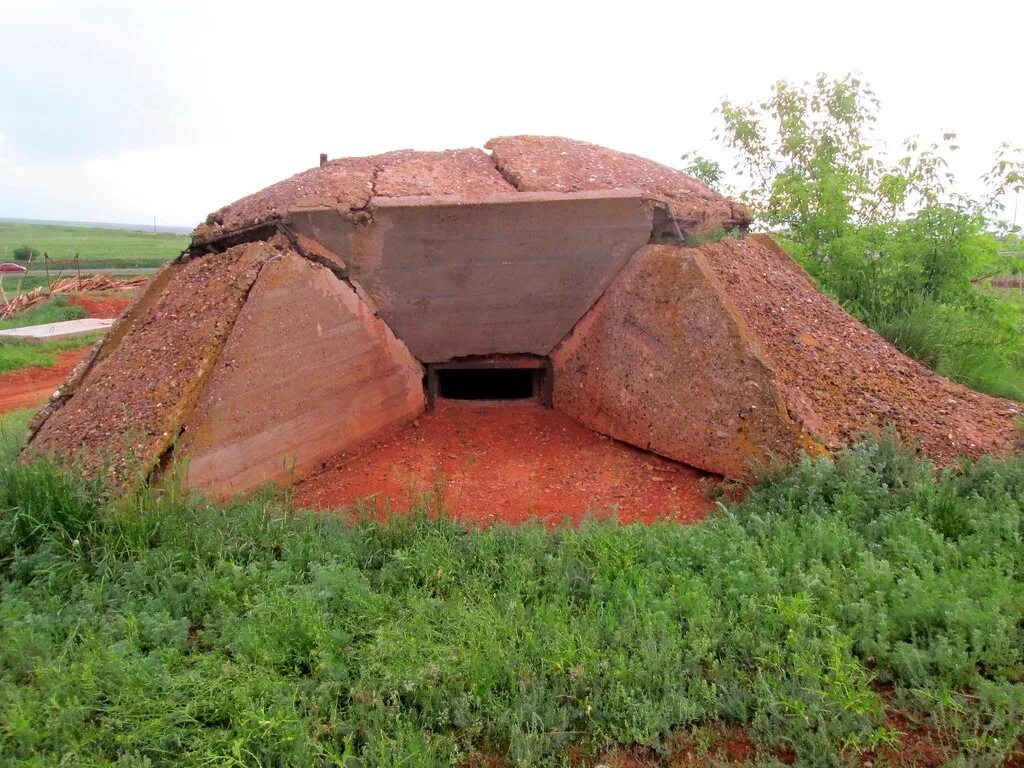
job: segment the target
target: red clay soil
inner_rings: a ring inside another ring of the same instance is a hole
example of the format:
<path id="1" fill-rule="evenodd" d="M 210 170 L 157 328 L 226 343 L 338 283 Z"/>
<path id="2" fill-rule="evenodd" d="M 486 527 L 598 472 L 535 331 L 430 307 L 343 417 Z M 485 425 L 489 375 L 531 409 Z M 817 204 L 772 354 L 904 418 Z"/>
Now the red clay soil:
<path id="1" fill-rule="evenodd" d="M 338 457 L 328 468 L 294 487 L 297 506 L 320 509 L 348 506 L 367 496 L 377 513 L 405 511 L 425 496 L 433 503 L 439 498 L 448 515 L 477 524 L 522 523 L 534 517 L 548 524 L 612 516 L 616 506 L 618 522 L 651 522 L 662 518 L 692 523 L 703 519 L 714 505 L 703 496 L 700 482 L 705 473 L 600 436 L 566 416 L 532 403 L 492 403 L 440 400 L 436 409 L 394 435 L 363 452 Z"/>
<path id="2" fill-rule="evenodd" d="M 90 293 L 70 296 L 66 299 L 68 304 L 85 308 L 90 318 L 111 319 L 119 317 L 131 302 L 133 298 L 109 293 Z"/>
<path id="3" fill-rule="evenodd" d="M 30 367 L 6 373 L 0 374 L 0 414 L 26 407 L 36 406 L 51 395 L 64 381 L 70 372 L 89 350 L 85 348 L 66 351 L 58 356 L 53 366 L 43 367 Z"/>

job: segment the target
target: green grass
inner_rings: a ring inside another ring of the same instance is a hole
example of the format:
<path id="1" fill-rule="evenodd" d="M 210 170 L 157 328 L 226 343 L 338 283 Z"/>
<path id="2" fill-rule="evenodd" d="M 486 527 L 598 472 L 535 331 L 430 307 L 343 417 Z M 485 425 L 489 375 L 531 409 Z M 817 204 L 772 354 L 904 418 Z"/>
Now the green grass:
<path id="1" fill-rule="evenodd" d="M 90 346 L 100 338 L 100 332 L 80 337 L 36 343 L 15 339 L 0 339 L 0 374 L 34 366 L 50 366 L 55 363 L 57 355 L 65 351 Z M 67 304 L 65 296 L 57 296 L 11 319 L 0 321 L 0 330 L 11 328 L 52 323 L 83 318 L 88 314 L 84 308 Z"/>
<path id="2" fill-rule="evenodd" d="M 86 317 L 88 313 L 83 307 L 68 304 L 65 296 L 57 295 L 27 311 L 5 320 L 0 320 L 0 330 L 79 319 Z"/>
<path id="3" fill-rule="evenodd" d="M 571 745 L 595 752 L 611 744 L 642 744 L 665 756 L 680 733 L 700 743 L 714 723 L 739 724 L 762 746 L 791 750 L 800 766 L 860 765 L 861 750 L 897 742 L 883 709 L 895 704 L 931 731 L 960 766 L 998 766 L 1021 736 L 1024 693 L 1024 459 L 984 462 L 939 474 L 886 444 L 865 446 L 774 474 L 702 526 L 591 524 L 549 532 L 539 525 L 475 530 L 424 514 L 383 522 L 293 511 L 286 498 L 271 494 L 222 508 L 168 491 L 145 490 L 112 502 L 100 487 L 41 462 L 0 466 L 0 764 L 15 766 L 88 765 L 459 766 L 476 749 L 519 765 L 564 765 Z M 19 414 L 0 436 L 0 452 L 9 456 L 25 417 Z"/>
<path id="4" fill-rule="evenodd" d="M 951 306 L 929 301 L 910 302 L 905 313 L 875 323 L 875 329 L 906 354 L 918 360 L 942 375 L 976 389 L 993 395 L 1024 400 L 1024 306 L 998 297 L 993 299 L 988 306 L 972 309 Z"/>
<path id="5" fill-rule="evenodd" d="M 15 248 L 25 244 L 60 260 L 73 259 L 77 252 L 87 266 L 99 268 L 118 267 L 148 267 L 159 266 L 178 255 L 189 243 L 189 236 L 163 233 L 66 226 L 0 222 L 0 261 L 10 261 Z"/>
<path id="6" fill-rule="evenodd" d="M 19 293 L 27 293 L 38 287 L 49 286 L 55 278 L 44 275 L 30 273 L 25 275 L 6 274 L 3 279 L 3 290 L 7 297 L 11 298 Z"/>
<path id="7" fill-rule="evenodd" d="M 54 365 L 59 354 L 66 351 L 91 346 L 101 338 L 102 333 L 92 333 L 80 337 L 35 343 L 14 339 L 0 339 L 0 373 L 6 373 L 29 367 L 48 367 Z"/>

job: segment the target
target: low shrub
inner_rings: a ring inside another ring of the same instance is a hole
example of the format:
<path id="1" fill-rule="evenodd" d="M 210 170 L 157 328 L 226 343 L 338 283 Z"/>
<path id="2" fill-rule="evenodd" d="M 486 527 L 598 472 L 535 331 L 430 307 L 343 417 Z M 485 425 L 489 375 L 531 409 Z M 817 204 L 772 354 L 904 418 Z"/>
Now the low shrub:
<path id="1" fill-rule="evenodd" d="M 549 532 L 539 525 L 476 530 L 422 513 L 382 522 L 346 515 L 297 513 L 276 494 L 217 508 L 197 497 L 155 492 L 103 503 L 96 489 L 46 463 L 6 468 L 0 479 L 0 762 L 12 765 L 460 765 L 476 750 L 502 755 L 515 765 L 561 765 L 568 748 L 639 744 L 668 755 L 675 734 L 710 723 L 742 724 L 762 747 L 794 755 L 798 766 L 858 765 L 861 752 L 898 739 L 885 710 L 894 703 L 947 740 L 960 765 L 998 765 L 1019 737 L 1024 705 L 1024 460 L 984 461 L 941 472 L 882 442 L 775 472 L 703 525 L 622 526 L 601 522 Z"/>
<path id="2" fill-rule="evenodd" d="M 37 258 L 40 254 L 38 250 L 27 245 L 21 245 L 13 249 L 12 255 L 14 260 L 19 261 L 31 261 Z"/>

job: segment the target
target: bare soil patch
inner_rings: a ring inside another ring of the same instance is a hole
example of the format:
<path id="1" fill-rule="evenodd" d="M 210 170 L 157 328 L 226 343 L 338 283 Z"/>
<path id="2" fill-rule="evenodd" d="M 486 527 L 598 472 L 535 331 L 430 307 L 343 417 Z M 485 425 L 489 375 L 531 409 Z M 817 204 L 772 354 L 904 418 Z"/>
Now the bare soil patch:
<path id="1" fill-rule="evenodd" d="M 83 307 L 88 313 L 88 317 L 93 318 L 109 319 L 119 317 L 131 302 L 132 297 L 107 293 L 89 293 L 69 296 L 66 302 L 70 305 Z"/>
<path id="2" fill-rule="evenodd" d="M 423 499 L 442 504 L 450 516 L 482 525 L 497 523 L 519 524 L 535 517 L 548 524 L 617 515 L 619 522 L 648 522 L 665 519 L 697 523 L 715 506 L 703 495 L 701 480 L 712 476 L 599 435 L 566 416 L 533 403 L 498 403 L 440 400 L 437 408 L 401 431 L 363 451 L 340 456 L 323 471 L 295 486 L 296 506 L 319 509 L 348 506 L 363 498 L 377 514 L 405 511 Z"/>
<path id="3" fill-rule="evenodd" d="M 90 349 L 86 347 L 60 353 L 54 366 L 25 368 L 0 375 L 0 414 L 15 410 L 36 405 L 46 399 L 60 386 L 71 371 Z"/>

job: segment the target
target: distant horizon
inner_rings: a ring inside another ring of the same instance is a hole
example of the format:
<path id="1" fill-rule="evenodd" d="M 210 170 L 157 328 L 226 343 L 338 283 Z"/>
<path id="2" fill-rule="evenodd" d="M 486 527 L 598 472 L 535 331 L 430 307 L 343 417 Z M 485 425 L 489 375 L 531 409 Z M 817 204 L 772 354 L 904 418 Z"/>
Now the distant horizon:
<path id="1" fill-rule="evenodd" d="M 0 216 L 0 223 L 36 224 L 34 225 L 77 227 L 137 231 L 161 234 L 189 235 L 195 227 L 180 225 L 161 225 L 130 223 L 85 221 L 54 219 L 39 219 L 23 217 L 10 217 Z"/>

